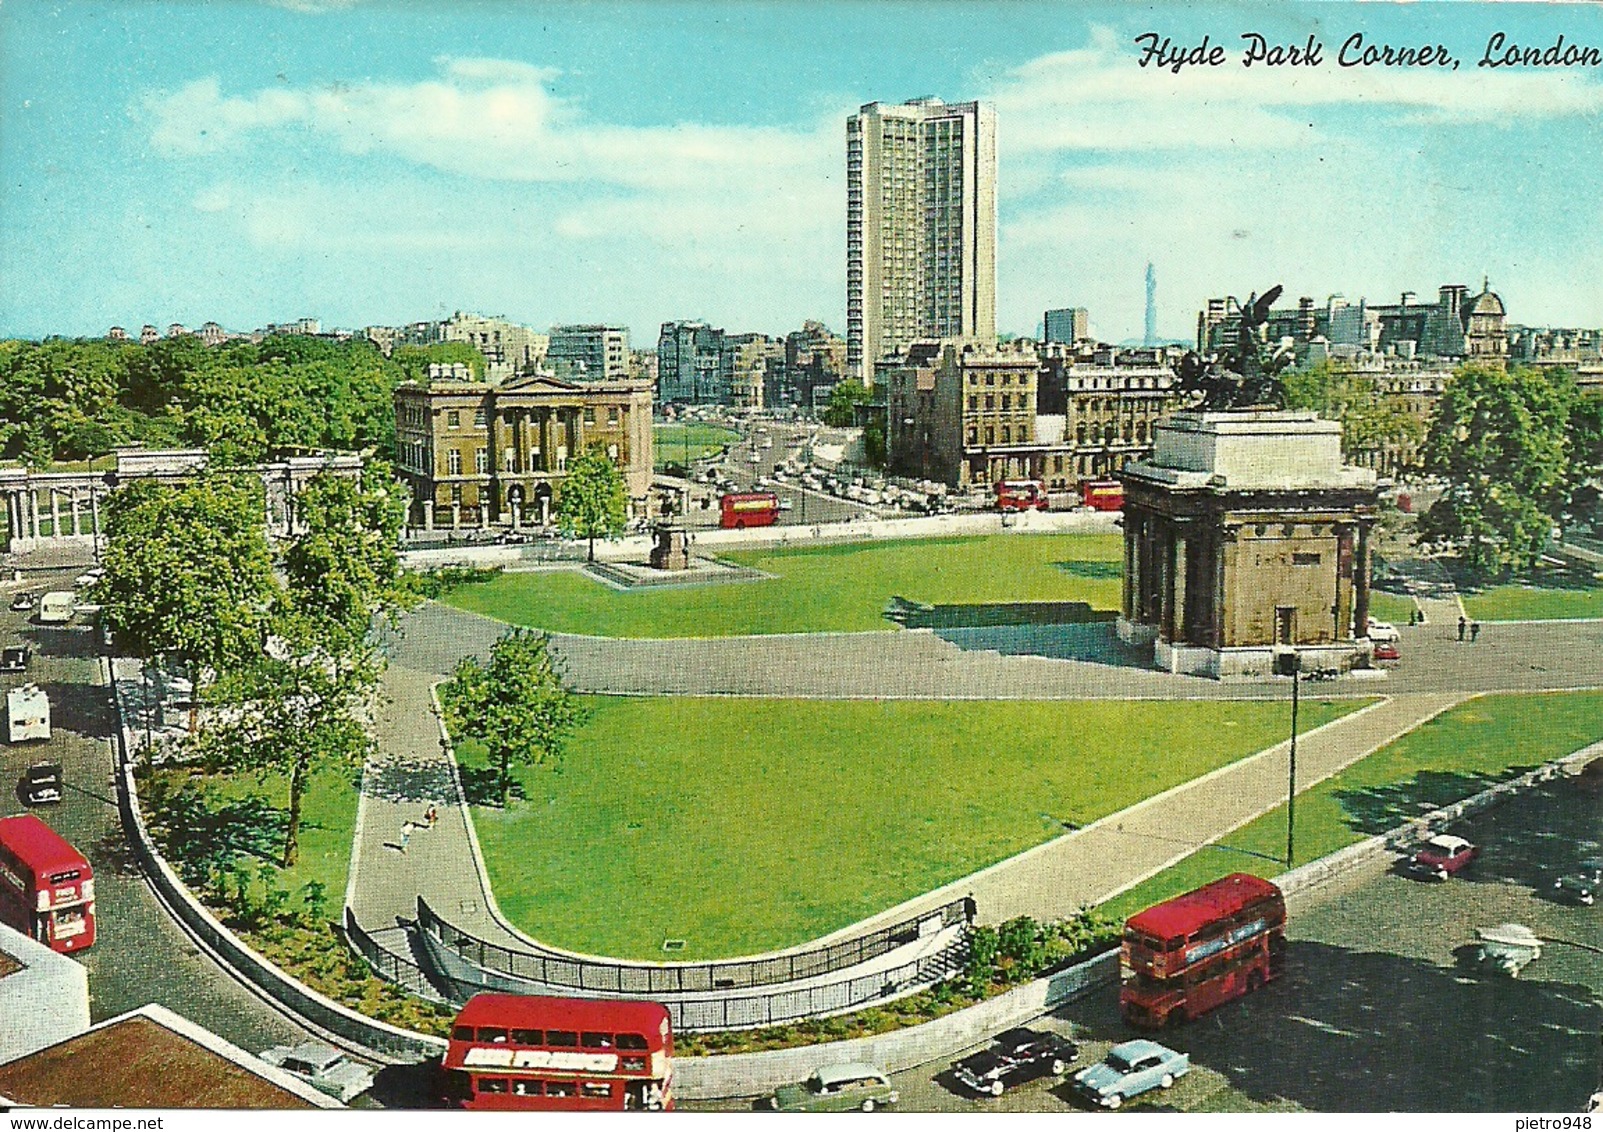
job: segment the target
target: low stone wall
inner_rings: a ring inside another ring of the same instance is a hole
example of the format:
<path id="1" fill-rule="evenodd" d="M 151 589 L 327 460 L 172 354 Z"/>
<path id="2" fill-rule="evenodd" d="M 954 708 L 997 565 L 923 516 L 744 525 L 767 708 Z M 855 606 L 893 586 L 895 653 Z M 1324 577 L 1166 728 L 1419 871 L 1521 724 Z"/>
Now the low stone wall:
<path id="1" fill-rule="evenodd" d="M 855 520 L 835 523 L 783 525 L 740 530 L 694 529 L 692 553 L 704 554 L 715 550 L 792 546 L 892 539 L 913 539 L 1012 533 L 1117 533 L 1117 512 L 1074 511 L 1070 512 L 1028 512 L 1003 516 L 995 511 L 910 518 Z M 450 565 L 499 566 L 515 569 L 526 561 L 553 562 L 549 554 L 526 560 L 519 546 L 463 544 L 455 546 L 403 551 L 403 561 L 412 568 L 425 569 Z M 597 541 L 595 549 L 598 562 L 646 562 L 654 541 L 649 535 L 636 535 L 612 541 Z M 574 544 L 571 561 L 581 563 L 585 557 L 585 546 Z"/>
<path id="2" fill-rule="evenodd" d="M 863 1060 L 892 1072 L 922 1065 L 979 1042 L 994 1033 L 1045 1014 L 1074 999 L 1117 982 L 1118 952 L 1107 952 L 1079 964 L 928 1023 L 888 1033 L 845 1041 L 757 1053 L 675 1059 L 674 1092 L 683 1099 L 707 1099 L 761 1094 L 787 1082 L 801 1080 L 822 1065 Z"/>
<path id="3" fill-rule="evenodd" d="M 442 1040 L 415 1033 L 368 1018 L 300 984 L 253 951 L 210 914 L 163 859 L 150 836 L 139 805 L 126 729 L 121 725 L 123 709 L 113 670 L 107 663 L 107 674 L 117 702 L 118 808 L 128 841 L 162 903 L 211 956 L 253 991 L 310 1028 L 379 1061 L 406 1063 L 442 1055 L 446 1046 Z"/>

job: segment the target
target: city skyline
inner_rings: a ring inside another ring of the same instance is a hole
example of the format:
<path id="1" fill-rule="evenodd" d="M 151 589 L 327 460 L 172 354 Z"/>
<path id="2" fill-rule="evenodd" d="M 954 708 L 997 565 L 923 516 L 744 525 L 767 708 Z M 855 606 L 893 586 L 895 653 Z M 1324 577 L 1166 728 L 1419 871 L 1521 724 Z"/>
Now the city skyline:
<path id="1" fill-rule="evenodd" d="M 1379 301 L 1489 274 L 1515 323 L 1603 325 L 1603 288 L 1578 273 L 1603 224 L 1593 153 L 1603 90 L 1596 68 L 1478 68 L 1474 62 L 1494 31 L 1523 44 L 1603 43 L 1603 13 L 1594 6 L 1418 5 L 1121 9 L 1017 3 L 974 16 L 935 5 L 764 7 L 598 5 L 527 12 L 496 2 L 454 6 L 294 2 L 281 5 L 141 5 L 135 10 L 23 2 L 0 9 L 6 130 L 0 132 L 0 278 L 5 279 L 4 335 L 101 335 L 111 325 L 219 322 L 234 330 L 313 313 L 330 326 L 394 325 L 464 310 L 494 311 L 531 327 L 599 321 L 627 325 L 640 343 L 662 322 L 687 318 L 778 333 L 816 317 L 845 332 L 845 118 L 863 104 L 930 96 L 996 105 L 999 143 L 997 329 L 1030 336 L 1045 309 L 1086 306 L 1094 335 L 1113 342 L 1143 336 L 1145 263 L 1158 266 L 1158 336 L 1183 338 L 1207 297 L 1283 284 L 1287 293 Z M 1290 44 L 1320 33 L 1332 53 L 1348 30 L 1397 44 L 1443 40 L 1465 60 L 1458 72 L 1240 67 L 1243 32 Z M 1140 67 L 1137 36 L 1153 30 L 1189 47 L 1208 34 L 1232 56 L 1218 69 Z"/>

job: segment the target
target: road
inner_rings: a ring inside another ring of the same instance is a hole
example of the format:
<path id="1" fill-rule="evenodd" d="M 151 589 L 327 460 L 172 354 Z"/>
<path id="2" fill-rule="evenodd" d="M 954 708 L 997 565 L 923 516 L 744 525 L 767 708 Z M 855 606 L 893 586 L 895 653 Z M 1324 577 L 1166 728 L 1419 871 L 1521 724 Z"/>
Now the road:
<path id="1" fill-rule="evenodd" d="M 758 422 L 749 429 L 743 439 L 731 446 L 730 453 L 723 465 L 725 475 L 741 490 L 757 490 L 756 479 L 763 478 L 770 482 L 761 490 L 771 490 L 791 507 L 781 511 L 779 525 L 815 525 L 875 518 L 878 513 L 871 507 L 846 499 L 805 488 L 794 482 L 784 483 L 772 480 L 775 469 L 787 459 L 796 455 L 811 436 L 818 431 L 817 426 L 786 422 Z M 716 497 L 710 510 L 712 522 L 706 525 L 716 525 Z"/>
<path id="2" fill-rule="evenodd" d="M 1582 794 L 1570 779 L 1557 779 L 1454 828 L 1483 849 L 1468 873 L 1442 885 L 1413 881 L 1379 865 L 1291 902 L 1287 974 L 1262 990 L 1158 1038 L 1191 1055 L 1194 1069 L 1168 1093 L 1152 1092 L 1129 1105 L 1134 1111 L 1497 1112 L 1579 1112 L 1601 1077 L 1597 1033 L 1603 1014 L 1603 923 L 1595 909 L 1559 903 L 1550 897 L 1552 878 L 1599 845 L 1596 799 Z M 1081 1109 L 1065 1082 L 1048 1079 L 1027 1083 L 997 1099 L 970 1097 L 951 1080 L 949 1064 L 973 1049 L 894 1075 L 904 1112 L 1053 1111 Z M 1109 987 L 1031 1024 L 1070 1035 L 1081 1044 L 1081 1066 L 1100 1058 L 1112 1044 L 1137 1035 L 1118 1016 L 1116 991 Z M 1476 929 L 1510 921 L 1526 924 L 1549 944 L 1518 979 L 1483 973 L 1468 962 Z M 754 1104 L 749 1100 L 681 1103 L 684 1109 L 741 1110 Z"/>
<path id="3" fill-rule="evenodd" d="M 168 1007 L 247 1050 L 257 1052 L 273 1044 L 300 1042 L 314 1036 L 256 997 L 204 954 L 167 914 L 140 871 L 121 829 L 113 782 L 113 714 L 89 627 L 75 624 L 67 627 L 41 626 L 5 608 L 19 588 L 35 592 L 71 588 L 71 574 L 30 577 L 25 585 L 0 584 L 0 644 L 25 643 L 35 651 L 26 676 L 5 675 L 5 690 L 32 681 L 45 690 L 52 706 L 53 730 L 48 742 L 0 746 L 0 813 L 24 812 L 14 787 L 26 766 L 43 760 L 62 763 L 67 795 L 61 806 L 41 807 L 38 814 L 86 855 L 95 873 L 97 940 L 92 950 L 77 957 L 89 973 L 92 1018 L 97 1022 L 153 1001 Z"/>

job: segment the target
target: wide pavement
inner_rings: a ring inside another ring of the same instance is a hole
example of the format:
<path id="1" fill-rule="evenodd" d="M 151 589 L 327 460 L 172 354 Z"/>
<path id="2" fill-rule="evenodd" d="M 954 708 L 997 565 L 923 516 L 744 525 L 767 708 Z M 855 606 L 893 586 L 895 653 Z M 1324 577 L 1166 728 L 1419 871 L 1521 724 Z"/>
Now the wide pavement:
<path id="1" fill-rule="evenodd" d="M 571 688 L 592 693 L 911 699 L 1255 699 L 1288 697 L 1288 683 L 1229 683 L 1153 671 L 1142 653 L 1119 646 L 1106 622 L 1092 625 L 1007 626 L 960 630 L 916 630 L 678 639 L 624 639 L 552 634 L 552 652 L 563 662 Z M 1377 679 L 1347 678 L 1320 686 L 1321 696 L 1591 688 L 1603 685 L 1603 621 L 1485 624 L 1476 644 L 1456 642 L 1456 622 L 1400 627 L 1402 660 Z M 402 635 L 389 640 L 393 657 L 420 670 L 448 674 L 462 655 L 486 656 L 506 624 L 431 601 L 405 617 Z"/>

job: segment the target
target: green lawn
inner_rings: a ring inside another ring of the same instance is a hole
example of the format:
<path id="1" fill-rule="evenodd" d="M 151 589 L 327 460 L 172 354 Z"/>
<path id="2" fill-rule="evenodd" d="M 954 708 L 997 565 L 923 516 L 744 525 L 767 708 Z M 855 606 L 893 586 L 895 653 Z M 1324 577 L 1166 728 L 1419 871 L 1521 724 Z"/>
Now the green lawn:
<path id="1" fill-rule="evenodd" d="M 1416 608 L 1412 598 L 1372 589 L 1370 596 L 1370 614 L 1372 618 L 1396 625 L 1405 625 L 1410 623 L 1410 619 Z"/>
<path id="2" fill-rule="evenodd" d="M 740 439 L 739 433 L 732 429 L 702 422 L 677 423 L 656 423 L 653 427 L 655 466 L 660 470 L 668 463 L 684 464 L 689 461 L 716 456 L 725 447 Z"/>
<path id="3" fill-rule="evenodd" d="M 727 552 L 723 557 L 776 576 L 768 580 L 622 593 L 574 572 L 503 574 L 489 582 L 458 588 L 444 598 L 449 604 L 517 624 L 557 631 L 623 637 L 675 637 L 888 629 L 882 612 L 892 595 L 935 604 L 1014 601 L 1085 601 L 1102 610 L 1116 610 L 1121 602 L 1122 540 L 1118 535 L 1000 535 L 979 537 L 894 541 L 805 548 Z"/>
<path id="4" fill-rule="evenodd" d="M 1461 704 L 1297 797 L 1295 836 L 1297 866 L 1398 826 L 1432 808 L 1456 802 L 1489 786 L 1603 738 L 1603 692 L 1486 695 Z M 1283 805 L 1106 904 L 1103 910 L 1119 918 L 1237 870 L 1269 878 L 1285 871 L 1286 814 Z"/>
<path id="5" fill-rule="evenodd" d="M 1546 620 L 1582 618 L 1603 618 L 1603 585 L 1568 588 L 1552 585 L 1507 584 L 1488 588 L 1477 592 L 1463 592 L 1463 602 L 1469 617 L 1484 621 Z"/>
<path id="6" fill-rule="evenodd" d="M 303 800 L 297 865 L 287 870 L 279 869 L 277 884 L 290 892 L 298 905 L 301 886 L 314 879 L 324 884 L 330 913 L 336 915 L 345 897 L 358 799 L 356 768 L 322 768 L 310 775 Z M 161 771 L 175 781 L 187 781 L 201 789 L 209 809 L 216 810 L 225 803 L 256 795 L 281 812 L 273 828 L 280 830 L 288 805 L 288 778 L 279 773 L 216 775 L 190 775 L 185 771 Z M 263 861 L 276 866 L 282 838 L 273 838 L 274 852 L 262 856 L 242 855 L 239 860 L 254 874 Z"/>
<path id="7" fill-rule="evenodd" d="M 1285 703 L 1159 702 L 824 702 L 706 698 L 591 698 L 592 715 L 558 770 L 520 770 L 525 799 L 504 810 L 480 807 L 473 812 L 498 903 L 518 925 L 546 943 L 590 953 L 646 959 L 725 957 L 793 947 L 1061 834 L 1063 821 L 1085 823 L 1284 739 L 1289 718 Z M 1361 706 L 1363 701 L 1312 701 L 1304 707 L 1310 728 Z M 460 751 L 470 781 L 483 749 L 464 743 Z M 684 951 L 664 955 L 665 938 L 685 939 Z"/>

